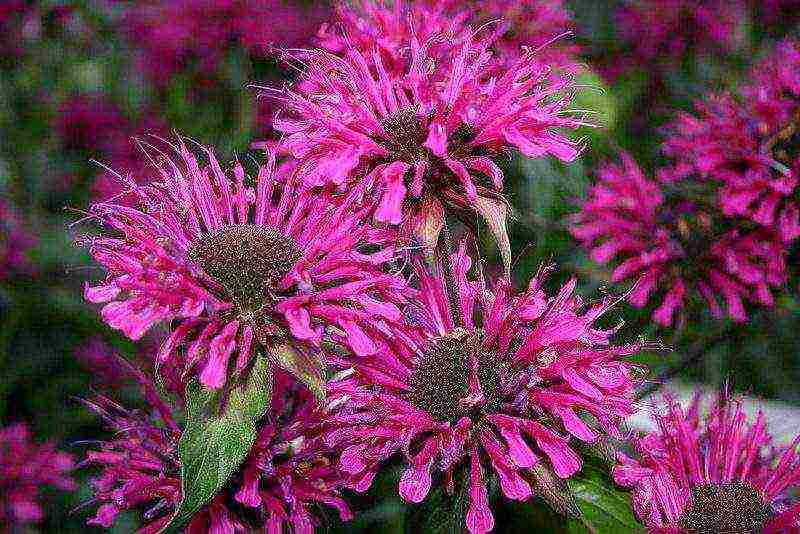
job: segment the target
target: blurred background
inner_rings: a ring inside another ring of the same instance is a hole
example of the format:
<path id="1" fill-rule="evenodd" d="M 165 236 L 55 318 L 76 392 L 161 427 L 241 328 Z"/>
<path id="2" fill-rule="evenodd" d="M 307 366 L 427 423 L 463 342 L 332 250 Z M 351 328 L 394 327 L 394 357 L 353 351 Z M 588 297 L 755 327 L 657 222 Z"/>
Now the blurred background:
<path id="1" fill-rule="evenodd" d="M 111 387 L 117 396 L 135 403 L 133 391 L 117 380 L 121 373 L 116 354 L 146 367 L 153 340 L 137 346 L 101 323 L 95 310 L 82 300 L 83 283 L 103 275 L 72 242 L 83 232 L 82 211 L 93 199 L 112 197 L 123 188 L 115 172 L 141 181 L 152 175 L 132 139 L 147 134 L 167 136 L 176 131 L 217 148 L 221 161 L 246 154 L 252 141 L 269 137 L 276 103 L 258 99 L 248 84 L 280 84 L 292 76 L 269 58 L 270 46 L 310 46 L 320 24 L 331 16 L 331 6 L 323 2 L 251 0 L 46 1 L 0 0 L 0 426 L 25 421 L 38 441 L 50 441 L 79 457 L 83 441 L 103 438 L 106 431 L 78 399 Z M 648 171 L 662 164 L 659 149 L 663 125 L 705 94 L 737 86 L 748 67 L 771 50 L 777 40 L 797 34 L 800 3 L 796 0 L 659 1 L 547 0 L 575 35 L 565 38 L 586 65 L 579 81 L 585 86 L 575 107 L 598 110 L 598 128 L 577 132 L 587 146 L 580 160 L 568 167 L 552 160 L 527 161 L 521 158 L 505 162 L 516 219 L 510 226 L 518 281 L 525 281 L 545 261 L 559 264 L 553 284 L 577 275 L 585 292 L 624 292 L 630 285 L 610 286 L 610 267 L 593 264 L 564 227 L 569 215 L 577 211 L 598 166 L 624 148 Z M 792 420 L 800 401 L 800 323 L 795 246 L 788 290 L 778 294 L 775 308 L 751 311 L 748 323 L 739 326 L 702 315 L 678 328 L 660 329 L 649 320 L 653 309 L 620 304 L 610 313 L 609 324 L 624 320 L 620 338 L 659 340 L 671 350 L 644 353 L 639 357 L 654 373 L 715 389 L 726 380 L 738 392 L 780 403 L 782 420 Z M 30 531 L 77 532 L 96 530 L 84 525 L 89 513 L 76 508 L 89 498 L 90 468 L 75 473 L 82 489 L 73 494 L 53 493 L 46 503 L 45 520 Z M 347 528 L 366 532 L 380 524 L 397 529 L 397 504 L 389 498 Z M 118 532 L 134 531 L 136 518 L 129 515 L 115 527 Z M 699 355 L 691 365 L 680 364 L 687 353 Z M 513 530 L 516 515 L 508 509 L 506 525 Z M 515 17 L 515 2 L 504 2 L 509 16 Z M 518 16 L 519 25 L 538 23 Z"/>

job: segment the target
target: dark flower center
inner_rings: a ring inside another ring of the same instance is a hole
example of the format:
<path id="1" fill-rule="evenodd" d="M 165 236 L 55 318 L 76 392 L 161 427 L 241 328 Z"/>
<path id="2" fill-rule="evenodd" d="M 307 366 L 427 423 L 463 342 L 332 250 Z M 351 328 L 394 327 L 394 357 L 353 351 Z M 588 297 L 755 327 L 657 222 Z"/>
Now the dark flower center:
<path id="1" fill-rule="evenodd" d="M 202 236 L 189 250 L 189 259 L 197 263 L 206 273 L 223 287 L 240 312 L 255 312 L 262 306 L 269 295 L 268 290 L 285 276 L 302 256 L 301 251 L 293 238 L 271 227 L 247 224 L 225 226 L 213 233 Z"/>
<path id="2" fill-rule="evenodd" d="M 461 330 L 434 340 L 420 358 L 410 377 L 410 386 L 409 401 L 438 420 L 456 423 L 462 416 L 479 415 L 497 404 L 499 382 L 496 362 L 492 355 L 483 350 L 478 337 Z M 483 391 L 484 399 L 477 403 L 468 398 L 470 394 L 471 363 L 476 358 L 478 363 L 478 380 Z"/>
<path id="3" fill-rule="evenodd" d="M 385 142 L 388 149 L 393 153 L 396 158 L 411 164 L 415 163 L 426 156 L 426 152 L 423 146 L 426 138 L 426 133 L 417 120 L 415 107 L 406 107 L 398 110 L 381 121 L 381 125 L 389 136 Z"/>
<path id="4" fill-rule="evenodd" d="M 695 534 L 760 534 L 765 524 L 772 516 L 772 510 L 764 501 L 759 491 L 748 484 L 740 482 L 733 482 L 724 484 L 711 484 L 698 486 L 693 490 L 691 504 L 685 511 L 679 522 L 679 526 L 687 532 Z"/>

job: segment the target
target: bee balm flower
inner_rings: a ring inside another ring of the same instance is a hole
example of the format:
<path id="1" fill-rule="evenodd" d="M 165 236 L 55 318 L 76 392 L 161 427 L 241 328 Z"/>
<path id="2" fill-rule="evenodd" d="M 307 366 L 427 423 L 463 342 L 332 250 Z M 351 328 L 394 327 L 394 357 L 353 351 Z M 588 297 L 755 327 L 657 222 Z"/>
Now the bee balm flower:
<path id="1" fill-rule="evenodd" d="M 763 414 L 759 413 L 754 421 L 748 421 L 737 400 L 721 397 L 712 404 L 705 419 L 701 415 L 701 400 L 698 394 L 689 406 L 684 409 L 671 395 L 665 398 L 666 410 L 663 415 L 655 415 L 659 430 L 636 441 L 637 460 L 621 455 L 622 464 L 614 469 L 614 477 L 619 484 L 633 488 L 633 504 L 635 511 L 653 533 L 676 534 L 731 532 L 743 533 L 784 534 L 800 532 L 800 502 L 794 502 L 788 498 L 789 491 L 800 486 L 800 456 L 796 451 L 800 436 L 788 447 L 774 446 L 766 427 Z"/>
<path id="2" fill-rule="evenodd" d="M 421 289 L 406 312 L 406 325 L 376 325 L 368 334 L 380 340 L 382 357 L 357 361 L 351 377 L 331 385 L 331 396 L 345 399 L 326 441 L 344 447 L 339 464 L 352 475 L 351 485 L 359 491 L 368 488 L 383 461 L 400 453 L 405 460 L 398 490 L 402 498 L 413 503 L 424 500 L 434 484 L 467 497 L 466 526 L 471 533 L 491 531 L 494 521 L 487 499 L 486 471 L 496 473 L 504 496 L 521 501 L 542 494 L 561 512 L 578 513 L 563 480 L 581 470 L 582 460 L 574 447 L 577 442 L 596 442 L 605 434 L 619 436 L 619 422 L 636 411 L 631 393 L 640 376 L 639 369 L 623 358 L 640 350 L 638 344 L 616 346 L 609 341 L 613 330 L 601 330 L 593 324 L 611 305 L 606 301 L 587 305 L 575 293 L 574 279 L 552 298 L 541 288 L 542 275 L 532 280 L 526 292 L 513 293 L 508 282 L 501 280 L 491 292 L 467 277 L 471 262 L 462 247 L 453 259 L 454 284 L 417 266 Z"/>
<path id="3" fill-rule="evenodd" d="M 347 332 L 346 341 L 356 354 L 369 354 L 378 349 L 365 339 L 359 323 L 376 316 L 395 318 L 400 314 L 395 302 L 402 301 L 403 280 L 382 272 L 382 266 L 393 258 L 393 247 L 377 248 L 369 254 L 359 252 L 360 245 L 375 245 L 371 229 L 363 221 L 371 209 L 357 189 L 336 198 L 327 194 L 307 192 L 290 176 L 281 182 L 276 177 L 274 158 L 259 168 L 257 176 L 249 177 L 238 163 L 231 171 L 223 170 L 213 153 L 207 149 L 208 164 L 203 166 L 182 142 L 175 150 L 181 155 L 179 163 L 163 157 L 156 165 L 161 178 L 146 186 L 134 186 L 130 193 L 138 200 L 135 208 L 112 202 L 98 202 L 90 208 L 92 214 L 110 233 L 81 240 L 107 272 L 106 280 L 86 287 L 85 296 L 90 302 L 103 303 L 102 319 L 135 340 L 158 323 L 170 323 L 171 330 L 158 355 L 159 363 L 180 361 L 187 371 L 199 368 L 201 382 L 209 388 L 221 388 L 232 370 L 243 371 L 255 350 L 291 343 L 295 349 L 313 358 L 328 327 L 334 325 Z"/>

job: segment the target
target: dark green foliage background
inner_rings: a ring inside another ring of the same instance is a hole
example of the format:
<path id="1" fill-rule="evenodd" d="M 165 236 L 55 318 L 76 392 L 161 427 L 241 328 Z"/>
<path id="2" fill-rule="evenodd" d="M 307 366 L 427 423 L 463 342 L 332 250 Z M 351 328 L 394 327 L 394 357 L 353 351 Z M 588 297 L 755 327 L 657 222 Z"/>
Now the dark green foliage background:
<path id="1" fill-rule="evenodd" d="M 154 87 L 137 67 L 132 46 L 118 32 L 122 3 L 41 1 L 37 5 L 43 15 L 40 36 L 23 41 L 22 56 L 0 56 L 0 193 L 18 206 L 40 243 L 29 253 L 38 271 L 35 276 L 18 275 L 0 283 L 0 424 L 26 420 L 40 440 L 53 440 L 78 456 L 83 450 L 75 441 L 101 438 L 106 435 L 95 417 L 74 400 L 102 387 L 74 357 L 74 351 L 97 334 L 126 356 L 135 360 L 138 347 L 100 323 L 96 310 L 82 301 L 82 284 L 87 278 L 100 276 L 84 251 L 70 245 L 75 233 L 66 226 L 80 215 L 68 209 L 86 207 L 97 168 L 89 158 L 103 159 L 105 154 L 66 149 L 54 127 L 60 105 L 74 95 L 100 94 L 120 107 L 127 119 L 134 122 L 151 109 L 171 128 L 215 147 L 225 160 L 246 152 L 257 129 L 253 106 L 255 94 L 244 85 L 283 74 L 274 63 L 232 46 L 211 81 L 197 88 L 197 67 L 190 64 L 164 87 Z M 761 27 L 744 19 L 746 44 L 736 56 L 688 55 L 656 91 L 647 72 L 635 71 L 608 85 L 591 69 L 581 80 L 601 90 L 582 92 L 575 107 L 599 109 L 602 127 L 582 134 L 590 143 L 581 160 L 568 167 L 549 160 L 507 162 L 509 190 L 516 213 L 510 228 L 517 280 L 523 284 L 542 262 L 555 261 L 560 267 L 552 285 L 577 275 L 586 294 L 627 289 L 607 286 L 609 270 L 590 262 L 562 226 L 591 183 L 595 166 L 622 148 L 632 152 L 647 170 L 659 165 L 659 129 L 677 110 L 690 109 L 691 101 L 706 92 L 735 86 L 749 64 L 769 50 L 777 36 L 798 33 L 795 27 Z M 800 404 L 800 304 L 797 298 L 796 260 L 792 262 L 791 290 L 780 296 L 775 310 L 756 311 L 746 326 L 721 325 L 702 315 L 679 334 L 657 328 L 648 321 L 649 311 L 620 305 L 607 317 L 608 324 L 626 320 L 620 339 L 660 339 L 675 350 L 640 355 L 657 373 L 678 361 L 686 350 L 720 331 L 724 340 L 710 345 L 702 362 L 682 374 L 682 379 L 716 385 L 729 378 L 737 391 Z M 330 529 L 351 532 L 401 532 L 437 515 L 415 506 L 406 515 L 396 494 L 397 469 L 390 466 L 368 495 L 353 498 L 359 517 L 344 528 L 327 514 Z M 570 0 L 587 64 L 610 63 L 621 53 L 613 18 L 616 3 L 603 0 Z M 581 525 L 569 524 L 537 505 L 496 503 L 497 532 L 583 532 Z M 79 471 L 83 489 L 72 495 L 55 495 L 47 499 L 47 520 L 32 532 L 84 532 L 96 529 L 84 526 L 89 510 L 70 511 L 91 496 L 85 482 L 92 470 Z M 52 13 L 62 6 L 69 6 L 93 35 L 87 41 L 57 24 Z M 610 521 L 628 522 L 630 514 L 609 496 Z M 585 494 L 601 474 L 589 466 L 580 485 Z M 131 532 L 137 518 L 128 513 L 118 523 L 114 532 Z M 116 394 L 135 404 L 136 392 L 123 386 Z M 65 173 L 75 177 L 68 187 L 59 186 Z M 484 242 L 491 251 L 491 237 L 484 235 Z"/>

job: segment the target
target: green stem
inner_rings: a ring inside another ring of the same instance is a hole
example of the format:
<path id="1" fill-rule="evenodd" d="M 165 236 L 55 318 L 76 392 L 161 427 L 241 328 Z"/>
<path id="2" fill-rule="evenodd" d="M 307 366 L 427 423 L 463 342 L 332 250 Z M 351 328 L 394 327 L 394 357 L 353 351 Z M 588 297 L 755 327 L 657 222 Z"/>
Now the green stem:
<path id="1" fill-rule="evenodd" d="M 438 253 L 443 271 L 446 292 L 449 304 L 450 311 L 454 326 L 458 328 L 463 328 L 464 324 L 452 261 L 453 250 L 452 239 L 446 215 L 443 220 L 443 226 L 441 236 L 443 247 L 439 249 Z"/>

